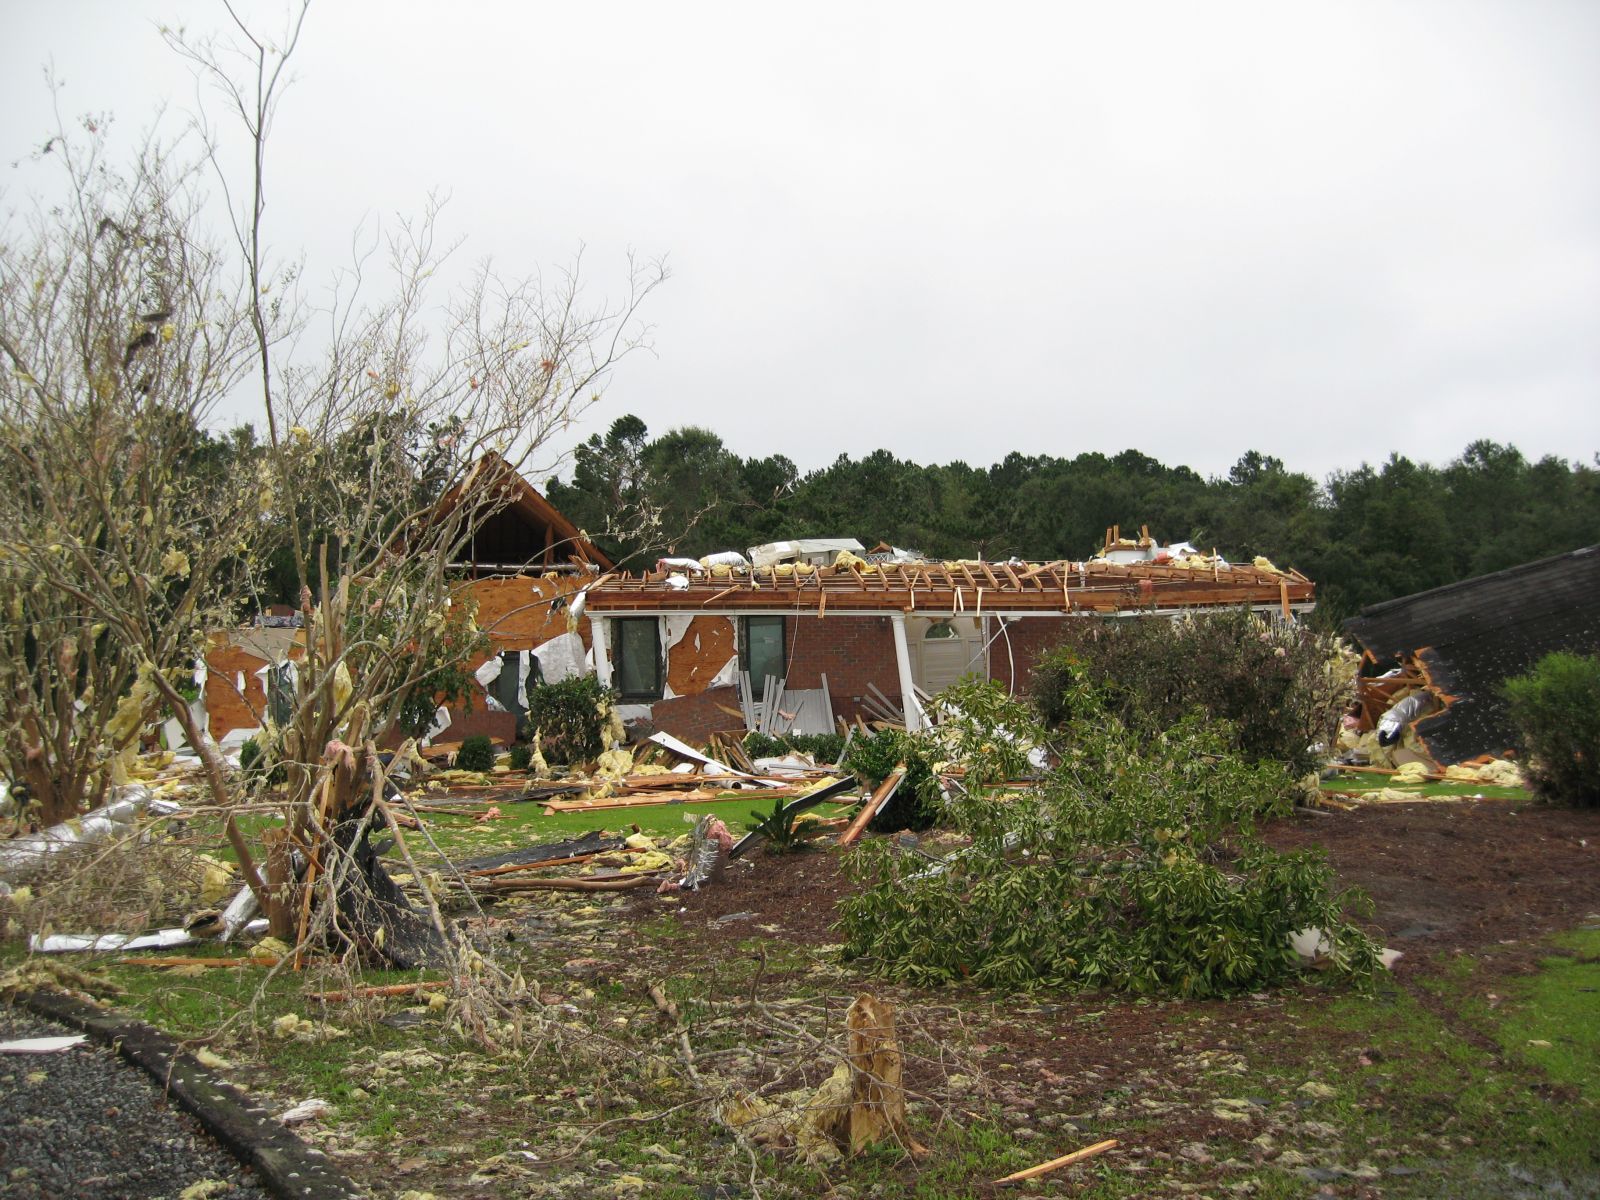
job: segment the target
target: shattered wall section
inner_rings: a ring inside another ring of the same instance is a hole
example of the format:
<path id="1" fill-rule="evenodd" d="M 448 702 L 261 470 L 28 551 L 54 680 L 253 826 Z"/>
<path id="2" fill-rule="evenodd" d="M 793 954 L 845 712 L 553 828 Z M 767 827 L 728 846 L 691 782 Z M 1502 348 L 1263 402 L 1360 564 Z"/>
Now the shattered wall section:
<path id="1" fill-rule="evenodd" d="M 209 734 L 218 741 L 235 729 L 257 729 L 267 708 L 263 680 L 258 672 L 283 657 L 297 659 L 304 655 L 298 631 L 285 629 L 261 630 L 249 628 L 210 635 L 205 656 L 206 678 L 203 691 Z"/>

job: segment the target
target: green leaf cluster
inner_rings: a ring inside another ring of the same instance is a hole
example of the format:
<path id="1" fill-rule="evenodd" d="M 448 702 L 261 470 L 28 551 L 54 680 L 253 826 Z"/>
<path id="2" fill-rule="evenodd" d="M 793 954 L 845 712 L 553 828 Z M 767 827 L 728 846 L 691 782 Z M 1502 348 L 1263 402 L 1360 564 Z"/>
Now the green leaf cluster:
<path id="1" fill-rule="evenodd" d="M 1568 652 L 1555 652 L 1541 659 L 1528 674 L 1505 681 L 1502 692 L 1520 736 L 1520 747 L 1528 756 L 1529 777 L 1541 797 L 1553 802 L 1591 807 L 1600 805 L 1600 656 L 1582 656 Z"/>
<path id="2" fill-rule="evenodd" d="M 1069 621 L 1058 646 L 1043 656 L 1033 671 L 1031 694 L 1045 721 L 1053 728 L 1069 729 L 1086 713 L 1102 706 L 1130 726 L 1154 732 L 1171 726 L 1196 707 L 1215 722 L 1227 724 L 1229 745 L 1248 760 L 1284 762 L 1298 776 L 1314 770 L 1320 761 L 1312 746 L 1332 743 L 1340 713 L 1352 694 L 1357 661 L 1335 636 L 1298 624 L 1265 620 L 1246 609 L 1170 620 L 1160 616 Z"/>
<path id="3" fill-rule="evenodd" d="M 935 868 L 879 839 L 862 845 L 848 865 L 860 888 L 840 905 L 846 956 L 867 960 L 891 978 L 920 985 L 960 980 L 1006 989 L 1046 986 L 1202 997 L 1269 986 L 1289 978 L 1300 968 L 1289 935 L 1307 927 L 1321 928 L 1333 946 L 1330 969 L 1335 976 L 1365 981 L 1375 968 L 1377 947 L 1342 915 L 1357 896 L 1335 892 L 1330 869 L 1320 851 L 1278 853 L 1256 831 L 1257 815 L 1287 810 L 1292 780 L 1280 765 L 1248 762 L 1230 747 L 1227 731 L 1193 713 L 1158 735 L 1138 731 L 1105 710 L 1085 712 L 1066 755 L 1038 789 L 1001 795 L 972 790 L 951 812 L 972 841 Z"/>
<path id="4" fill-rule="evenodd" d="M 468 771 L 487 772 L 493 768 L 495 755 L 492 744 L 487 735 L 473 735 L 464 739 L 455 757 L 455 767 L 461 770 Z"/>
<path id="5" fill-rule="evenodd" d="M 612 703 L 612 693 L 595 676 L 587 675 L 538 686 L 528 695 L 527 723 L 540 736 L 543 756 L 551 763 L 572 764 L 593 760 L 605 750 L 604 733 Z"/>

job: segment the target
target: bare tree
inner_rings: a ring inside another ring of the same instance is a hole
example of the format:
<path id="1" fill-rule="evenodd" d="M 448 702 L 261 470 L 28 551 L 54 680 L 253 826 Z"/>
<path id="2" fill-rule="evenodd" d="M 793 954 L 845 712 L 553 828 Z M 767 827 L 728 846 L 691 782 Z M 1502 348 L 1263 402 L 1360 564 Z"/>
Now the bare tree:
<path id="1" fill-rule="evenodd" d="M 251 167 L 242 186 L 225 170 L 221 126 L 201 119 L 193 130 L 233 220 L 230 253 L 209 246 L 195 176 L 150 142 L 125 182 L 105 168 L 97 142 L 92 162 L 68 156 L 70 203 L 35 206 L 26 237 L 0 245 L 0 349 L 9 361 L 0 449 L 24 482 L 2 510 L 18 547 L 0 565 L 15 662 L 6 676 L 5 768 L 53 775 L 70 805 L 110 778 L 106 766 L 129 737 L 114 718 L 164 709 L 184 724 L 218 805 L 237 805 L 250 785 L 227 771 L 183 698 L 176 671 L 254 600 L 250 587 L 275 536 L 286 540 L 296 569 L 305 634 L 288 705 L 267 728 L 267 750 L 287 776 L 281 793 L 291 838 L 309 865 L 297 908 L 302 939 L 317 927 L 348 947 L 361 945 L 360 930 L 340 928 L 338 884 L 352 875 L 344 829 L 388 821 L 378 756 L 406 699 L 429 687 L 462 623 L 450 615 L 463 596 L 449 565 L 475 526 L 510 501 L 512 477 L 537 456 L 547 467 L 553 438 L 590 405 L 616 361 L 645 342 L 638 307 L 665 275 L 661 264 L 631 262 L 620 300 L 586 303 L 577 262 L 553 275 L 508 280 L 484 262 L 444 297 L 438 282 L 456 247 L 440 243 L 438 201 L 334 274 L 333 301 L 315 309 L 293 293 L 301 264 L 272 262 L 266 233 L 268 137 L 306 9 L 298 7 L 275 40 L 259 36 L 231 8 L 232 32 L 200 42 L 168 30 L 167 40 L 224 99 L 249 145 Z M 258 387 L 267 444 L 208 473 L 194 462 L 218 399 Z M 250 852 L 234 834 L 247 880 L 264 892 Z"/>
<path id="2" fill-rule="evenodd" d="M 73 815 L 104 792 L 145 722 L 165 700 L 183 708 L 181 676 L 193 670 L 205 629 L 232 619 L 229 566 L 250 531 L 252 497 L 225 468 L 227 450 L 205 429 L 217 406 L 254 360 L 246 290 L 235 262 L 201 234 L 196 166 L 171 145 L 148 137 L 125 172 L 107 160 L 107 121 L 100 117 L 69 132 L 62 123 L 33 162 L 46 177 L 40 200 L 7 214 L 0 238 L 0 455 L 7 481 L 0 500 L 0 768 L 29 785 L 47 823 Z"/>

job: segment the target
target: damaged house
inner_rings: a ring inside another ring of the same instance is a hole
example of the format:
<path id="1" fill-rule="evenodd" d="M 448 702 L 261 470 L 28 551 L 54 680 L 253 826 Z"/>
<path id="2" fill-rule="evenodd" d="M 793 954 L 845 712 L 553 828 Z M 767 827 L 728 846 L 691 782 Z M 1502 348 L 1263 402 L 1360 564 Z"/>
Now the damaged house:
<path id="1" fill-rule="evenodd" d="M 1593 546 L 1367 607 L 1344 624 L 1345 631 L 1360 644 L 1369 663 L 1392 668 L 1389 674 L 1363 683 L 1363 701 L 1372 720 L 1410 689 L 1418 715 L 1406 714 L 1425 749 L 1437 764 L 1447 766 L 1485 755 L 1499 755 L 1514 745 L 1515 737 L 1499 687 L 1505 680 L 1525 673 L 1547 654 L 1561 650 L 1589 656 L 1600 652 L 1600 546 Z"/>
<path id="2" fill-rule="evenodd" d="M 432 739 L 455 742 L 478 733 L 511 742 L 531 678 L 553 681 L 589 671 L 589 626 L 576 599 L 612 562 L 536 489 L 494 454 L 480 460 L 477 470 L 500 473 L 503 492 L 493 511 L 473 523 L 450 569 L 460 574 L 461 593 L 476 604 L 476 623 L 490 639 L 488 652 L 466 664 L 476 679 L 469 704 L 455 704 L 442 714 Z M 261 624 L 214 635 L 208 648 L 203 693 L 209 732 L 220 742 L 229 732 L 259 729 L 266 709 L 266 675 L 270 664 L 299 657 L 300 629 L 270 617 Z M 452 494 L 441 499 L 441 510 L 448 511 L 455 501 Z"/>
<path id="3" fill-rule="evenodd" d="M 1267 563 L 1232 565 L 1191 552 L 1168 555 L 1144 538 L 1136 542 L 1107 538 L 1124 562 L 1105 555 L 1085 562 L 922 562 L 902 553 L 835 554 L 827 566 L 808 561 L 805 544 L 796 542 L 788 561 L 746 563 L 740 555 L 715 555 L 693 570 L 687 560 L 663 560 L 653 572 L 606 574 L 589 589 L 587 599 L 597 671 L 617 692 L 625 719 L 646 719 L 657 729 L 700 743 L 715 731 L 757 726 L 762 699 L 783 711 L 778 731 L 832 732 L 837 719 L 893 719 L 914 730 L 925 725 L 927 699 L 966 675 L 997 680 L 1015 694 L 1027 688 L 1033 661 L 1057 637 L 1064 621 L 1087 615 L 1171 614 L 1248 606 L 1285 617 L 1314 607 L 1314 584 L 1297 573 L 1283 573 Z"/>

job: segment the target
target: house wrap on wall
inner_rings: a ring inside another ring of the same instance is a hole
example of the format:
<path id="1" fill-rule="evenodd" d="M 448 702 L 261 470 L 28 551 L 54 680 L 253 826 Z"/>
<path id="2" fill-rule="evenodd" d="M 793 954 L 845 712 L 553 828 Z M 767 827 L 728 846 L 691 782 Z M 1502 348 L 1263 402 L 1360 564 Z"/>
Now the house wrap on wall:
<path id="1" fill-rule="evenodd" d="M 1314 584 L 1297 573 L 1184 556 L 1180 562 L 1091 560 L 1030 563 L 865 561 L 848 555 L 842 565 L 818 566 L 803 562 L 756 566 L 715 565 L 695 574 L 666 565 L 642 574 L 606 574 L 589 589 L 585 608 L 590 619 L 596 671 L 618 693 L 625 715 L 646 715 L 657 728 L 693 742 L 746 723 L 738 683 L 741 671 L 751 675 L 751 694 L 761 694 L 765 677 L 780 678 L 789 692 L 825 690 L 833 717 L 871 719 L 884 698 L 913 730 L 924 724 L 917 693 L 934 694 L 967 674 L 998 681 L 1015 694 L 1026 688 L 1035 658 L 1056 639 L 1065 621 L 1088 615 L 1165 615 L 1249 605 L 1264 612 L 1287 614 L 1314 608 Z"/>
<path id="2" fill-rule="evenodd" d="M 490 454 L 475 469 L 496 472 L 503 491 L 489 515 L 474 523 L 450 567 L 459 576 L 458 597 L 476 603 L 476 623 L 489 637 L 489 650 L 464 665 L 475 674 L 470 705 L 454 702 L 449 707 L 449 721 L 433 739 L 455 741 L 479 732 L 511 742 L 534 663 L 547 663 L 538 673 L 548 678 L 589 668 L 590 629 L 586 617 L 568 622 L 574 596 L 613 565 L 560 511 L 498 456 Z M 259 729 L 266 710 L 264 671 L 270 663 L 300 657 L 303 638 L 299 628 L 250 626 L 212 635 L 206 656 L 207 676 L 204 690 L 209 732 L 219 741 L 231 731 Z M 454 504 L 453 493 L 440 501 L 446 511 Z"/>

